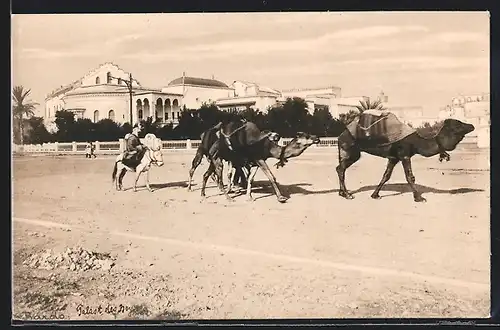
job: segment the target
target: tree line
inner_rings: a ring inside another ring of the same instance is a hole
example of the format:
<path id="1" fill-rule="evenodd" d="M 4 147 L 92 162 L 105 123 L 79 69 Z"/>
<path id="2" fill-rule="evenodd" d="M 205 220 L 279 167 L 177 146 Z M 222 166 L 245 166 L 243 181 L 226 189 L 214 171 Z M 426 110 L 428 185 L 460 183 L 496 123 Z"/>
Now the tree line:
<path id="1" fill-rule="evenodd" d="M 143 128 L 140 138 L 150 132 L 163 140 L 191 139 L 195 140 L 199 139 L 202 132 L 220 122 L 225 122 L 236 119 L 242 119 L 253 122 L 262 130 L 268 130 L 276 132 L 283 137 L 293 137 L 298 132 L 305 132 L 322 137 L 338 137 L 349 123 L 365 109 L 384 109 L 380 101 L 361 101 L 357 109 L 339 115 L 339 118 L 334 118 L 327 107 L 318 108 L 311 114 L 308 109 L 307 103 L 302 98 L 289 98 L 285 102 L 276 105 L 264 112 L 250 108 L 238 111 L 222 111 L 214 104 L 204 104 L 198 109 L 182 109 L 177 126 L 162 123 L 150 117 L 142 121 Z M 48 131 L 43 122 L 43 118 L 34 116 L 34 111 L 36 104 L 28 99 L 30 91 L 18 86 L 13 89 L 13 123 L 14 143 L 40 144 L 47 142 L 55 142 L 116 141 L 132 131 L 130 123 L 120 124 L 108 119 L 103 119 L 95 123 L 88 119 L 75 118 L 74 113 L 66 110 L 58 110 L 55 115 L 55 123 L 57 130 L 52 133 Z M 424 126 L 430 126 L 427 122 Z"/>

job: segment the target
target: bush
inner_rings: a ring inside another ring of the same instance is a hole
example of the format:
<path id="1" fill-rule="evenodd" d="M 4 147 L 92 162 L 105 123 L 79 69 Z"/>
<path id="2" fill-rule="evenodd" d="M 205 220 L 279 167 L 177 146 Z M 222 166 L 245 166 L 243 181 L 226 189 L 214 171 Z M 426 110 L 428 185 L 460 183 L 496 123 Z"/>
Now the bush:
<path id="1" fill-rule="evenodd" d="M 341 115 L 339 119 L 333 118 L 326 106 L 315 110 L 312 116 L 307 108 L 307 103 L 302 98 L 289 98 L 284 102 L 268 109 L 267 113 L 248 107 L 242 111 L 222 111 L 214 104 L 204 104 L 198 109 L 182 109 L 178 124 L 175 128 L 170 124 L 164 125 L 150 117 L 141 122 L 143 129 L 140 137 L 144 137 L 149 132 L 164 140 L 177 139 L 199 139 L 202 132 L 219 123 L 237 119 L 243 119 L 253 122 L 262 130 L 269 130 L 277 132 L 283 137 L 293 137 L 299 131 L 310 133 L 323 137 L 336 137 L 345 129 L 345 125 L 359 114 L 355 110 Z M 33 141 L 57 140 L 61 142 L 82 141 L 116 141 L 132 131 L 132 126 L 128 123 L 121 125 L 109 119 L 104 119 L 96 123 L 88 119 L 81 119 L 75 120 L 73 113 L 65 110 L 56 111 L 56 124 L 58 129 L 56 133 L 52 135 L 36 120 L 32 120 L 37 136 Z"/>

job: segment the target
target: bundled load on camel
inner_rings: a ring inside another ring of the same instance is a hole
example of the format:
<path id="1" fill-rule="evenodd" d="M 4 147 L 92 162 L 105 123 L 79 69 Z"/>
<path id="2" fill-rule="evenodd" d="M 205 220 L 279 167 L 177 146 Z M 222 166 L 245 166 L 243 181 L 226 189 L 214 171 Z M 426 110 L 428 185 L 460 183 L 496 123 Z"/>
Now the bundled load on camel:
<path id="1" fill-rule="evenodd" d="M 347 129 L 354 139 L 363 144 L 364 147 L 379 147 L 395 143 L 403 139 L 416 131 L 415 129 L 400 121 L 395 114 L 387 111 L 371 110 L 366 110 L 357 118 L 347 125 Z"/>

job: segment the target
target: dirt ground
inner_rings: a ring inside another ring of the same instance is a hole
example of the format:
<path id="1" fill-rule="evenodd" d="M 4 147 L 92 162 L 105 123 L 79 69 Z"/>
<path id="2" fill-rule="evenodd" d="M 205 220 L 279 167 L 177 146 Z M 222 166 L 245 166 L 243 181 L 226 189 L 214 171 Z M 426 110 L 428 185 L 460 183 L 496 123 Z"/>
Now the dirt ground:
<path id="1" fill-rule="evenodd" d="M 347 187 L 356 194 L 354 201 L 338 197 L 337 160 L 336 150 L 310 150 L 280 169 L 272 169 L 285 193 L 291 197 L 285 205 L 278 203 L 263 172 L 257 174 L 254 192 L 255 202 L 248 202 L 244 196 L 237 196 L 232 203 L 225 200 L 210 180 L 206 200 L 202 203 L 199 190 L 201 177 L 207 165 L 205 160 L 194 176 L 194 192 L 187 192 L 186 181 L 193 152 L 164 152 L 165 166 L 151 170 L 151 182 L 157 190 L 152 193 L 145 190 L 143 178 L 138 193 L 131 190 L 133 174 L 129 172 L 124 179 L 126 191 L 116 192 L 111 182 L 113 156 L 86 159 L 82 156 L 15 156 L 13 162 L 13 319 L 194 319 L 412 317 L 488 317 L 490 307 L 489 284 L 489 197 L 489 155 L 485 152 L 454 152 L 450 162 L 440 164 L 437 158 L 413 157 L 415 179 L 428 203 L 415 203 L 405 181 L 402 168 L 398 165 L 391 180 L 381 192 L 382 200 L 373 200 L 369 196 L 385 170 L 385 160 L 364 154 L 359 162 L 347 170 Z M 115 264 L 108 270 L 40 269 L 25 263 L 26 259 L 49 249 L 55 254 L 75 247 L 110 254 Z"/>

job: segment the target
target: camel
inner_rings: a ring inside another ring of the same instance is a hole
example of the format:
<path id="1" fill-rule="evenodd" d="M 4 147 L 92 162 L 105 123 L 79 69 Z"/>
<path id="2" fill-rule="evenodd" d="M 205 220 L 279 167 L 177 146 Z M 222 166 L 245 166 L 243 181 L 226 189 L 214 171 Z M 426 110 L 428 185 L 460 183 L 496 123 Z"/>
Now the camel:
<path id="1" fill-rule="evenodd" d="M 439 132 L 431 134 L 425 133 L 425 129 L 412 129 L 395 119 L 390 112 L 378 113 L 366 111 L 346 126 L 346 130 L 338 137 L 339 164 L 336 168 L 340 184 L 339 195 L 347 199 L 355 198 L 346 188 L 345 181 L 345 170 L 359 160 L 362 152 L 388 159 L 387 166 L 380 182 L 372 194 L 372 199 L 380 199 L 379 193 L 382 187 L 390 178 L 395 166 L 401 161 L 407 181 L 412 191 L 415 202 L 425 202 L 426 200 L 416 188 L 411 162 L 411 157 L 417 154 L 427 157 L 431 157 L 440 154 L 439 161 L 450 161 L 450 156 L 447 152 L 455 149 L 458 143 L 462 141 L 465 135 L 471 132 L 475 129 L 473 125 L 465 123 L 455 119 L 447 119 L 442 122 Z M 372 126 L 362 127 L 361 122 L 369 123 Z M 397 126 L 398 122 L 406 126 Z M 388 133 L 393 133 L 390 137 Z"/>
<path id="2" fill-rule="evenodd" d="M 192 161 L 192 164 L 189 173 L 188 188 L 187 186 L 188 191 L 192 191 L 192 179 L 195 171 L 200 164 L 204 156 L 208 158 L 209 151 L 213 144 L 216 143 L 219 137 L 218 131 L 223 123 L 220 123 L 215 126 L 210 128 L 201 134 L 201 142 L 197 149 L 195 156 Z M 241 179 L 241 184 L 246 186 L 246 179 L 243 173 L 242 169 L 237 167 L 238 168 L 234 168 L 236 174 L 233 179 L 237 182 Z M 213 181 L 218 183 L 218 180 L 222 180 L 222 178 L 217 178 L 215 171 L 212 176 Z"/>
<path id="3" fill-rule="evenodd" d="M 216 172 L 219 178 L 222 174 L 222 159 L 230 161 L 233 165 L 242 168 L 249 166 L 254 167 L 247 178 L 247 196 L 249 200 L 253 200 L 251 193 L 251 185 L 257 171 L 260 167 L 268 178 L 272 185 L 279 202 L 283 203 L 287 201 L 288 197 L 283 196 L 278 186 L 276 179 L 265 161 L 271 157 L 279 159 L 276 167 L 281 167 L 285 165 L 287 159 L 301 155 L 309 146 L 320 142 L 319 138 L 315 136 L 300 132 L 297 135 L 287 146 L 282 147 L 268 138 L 269 134 L 262 134 L 256 125 L 251 122 L 242 123 L 231 122 L 222 126 L 220 131 L 221 137 L 218 142 L 212 146 L 209 152 L 209 158 L 210 162 L 208 170 L 203 174 L 203 181 L 201 192 L 202 200 L 205 196 L 206 182 L 212 173 Z M 233 200 L 228 194 L 228 190 L 223 190 L 223 185 L 219 183 L 219 188 L 224 194 L 229 201 Z"/>
<path id="4" fill-rule="evenodd" d="M 200 164 L 204 156 L 208 158 L 210 148 L 218 141 L 219 135 L 218 131 L 222 126 L 222 122 L 210 128 L 201 134 L 201 142 L 197 149 L 195 156 L 192 161 L 191 169 L 189 170 L 188 191 L 192 191 L 192 179 L 195 171 Z M 233 184 L 238 184 L 242 186 L 247 186 L 247 175 L 244 175 L 242 168 L 233 166 L 233 163 L 227 162 L 229 168 L 228 175 Z M 279 141 L 280 137 L 276 132 L 264 131 L 263 134 L 267 134 L 268 138 L 276 142 Z M 215 171 L 211 177 L 216 183 L 223 178 L 217 178 Z M 247 172 L 251 171 L 248 165 L 246 168 Z"/>

